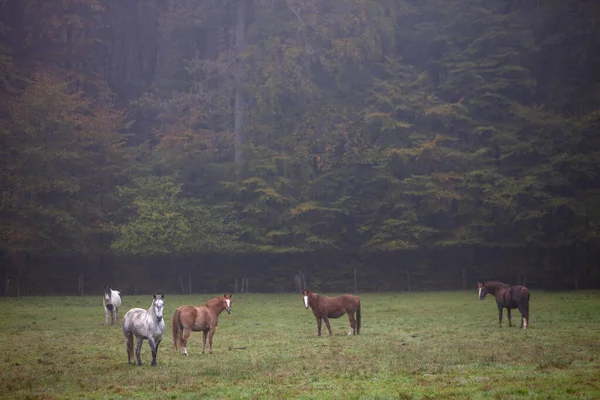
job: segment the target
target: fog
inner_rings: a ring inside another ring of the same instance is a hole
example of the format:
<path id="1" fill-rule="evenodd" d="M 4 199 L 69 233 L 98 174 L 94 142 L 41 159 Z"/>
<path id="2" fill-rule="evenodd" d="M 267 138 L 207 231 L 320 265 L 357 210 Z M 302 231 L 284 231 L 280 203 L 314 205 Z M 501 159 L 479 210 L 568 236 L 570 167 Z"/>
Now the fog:
<path id="1" fill-rule="evenodd" d="M 57 294 L 98 294 L 107 283 L 124 293 L 287 292 L 298 291 L 296 276 L 303 276 L 309 289 L 330 292 L 475 290 L 477 281 L 488 279 L 542 289 L 583 289 L 600 287 L 600 51 L 600 4 L 571 0 L 545 2 L 486 0 L 219 0 L 4 0 L 0 4 L 0 291 L 5 296 Z"/>

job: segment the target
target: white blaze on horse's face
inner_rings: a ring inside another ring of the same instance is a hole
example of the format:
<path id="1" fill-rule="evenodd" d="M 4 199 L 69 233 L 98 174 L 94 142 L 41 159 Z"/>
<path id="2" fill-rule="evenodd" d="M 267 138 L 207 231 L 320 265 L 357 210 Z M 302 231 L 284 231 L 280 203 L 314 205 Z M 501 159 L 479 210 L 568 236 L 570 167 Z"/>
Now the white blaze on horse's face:
<path id="1" fill-rule="evenodd" d="M 308 309 L 309 307 L 308 300 L 308 296 L 304 295 L 306 296 L 303 296 L 304 303 L 305 309 Z"/>
<path id="2" fill-rule="evenodd" d="M 487 293 L 487 289 L 486 289 L 484 284 L 478 283 L 478 298 L 482 301 L 485 297 Z"/>
<path id="3" fill-rule="evenodd" d="M 158 297 L 154 302 L 155 313 L 158 320 L 159 321 L 161 321 L 163 317 L 164 302 L 162 299 L 158 299 Z"/>
<path id="4" fill-rule="evenodd" d="M 226 310 L 230 315 L 231 311 L 231 299 L 227 298 L 225 298 L 225 303 L 226 307 L 225 308 Z"/>

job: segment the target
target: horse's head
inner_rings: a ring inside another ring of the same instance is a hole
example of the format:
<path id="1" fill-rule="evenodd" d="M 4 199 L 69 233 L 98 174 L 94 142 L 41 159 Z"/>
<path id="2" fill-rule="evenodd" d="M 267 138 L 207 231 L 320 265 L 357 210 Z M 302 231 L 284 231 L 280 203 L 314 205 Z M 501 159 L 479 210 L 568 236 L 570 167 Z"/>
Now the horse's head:
<path id="1" fill-rule="evenodd" d="M 224 294 L 223 297 L 223 303 L 224 309 L 229 313 L 227 314 L 231 314 L 232 295 L 230 294 L 231 295 Z"/>
<path id="2" fill-rule="evenodd" d="M 104 286 L 104 298 L 107 304 L 110 304 L 111 298 L 111 287 L 109 286 Z"/>
<path id="3" fill-rule="evenodd" d="M 157 294 L 153 294 L 153 302 L 152 306 L 155 314 L 159 322 L 161 321 L 163 317 L 164 301 L 164 294 L 160 293 L 155 293 Z"/>
<path id="4" fill-rule="evenodd" d="M 308 310 L 310 303 L 310 298 L 312 293 L 310 291 L 304 290 L 302 293 L 303 302 L 306 310 L 307 308 Z"/>
<path id="5" fill-rule="evenodd" d="M 478 295 L 480 300 L 483 300 L 488 293 L 488 290 L 485 284 L 485 282 L 478 282 L 477 286 L 478 288 Z"/>

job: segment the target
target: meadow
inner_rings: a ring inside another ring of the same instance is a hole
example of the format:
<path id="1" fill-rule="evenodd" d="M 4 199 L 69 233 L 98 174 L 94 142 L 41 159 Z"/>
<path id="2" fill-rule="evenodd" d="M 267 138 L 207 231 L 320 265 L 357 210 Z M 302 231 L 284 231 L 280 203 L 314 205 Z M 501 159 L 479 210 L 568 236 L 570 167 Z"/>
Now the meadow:
<path id="1" fill-rule="evenodd" d="M 600 398 L 600 291 L 558 292 L 532 291 L 530 330 L 519 329 L 520 313 L 513 311 L 513 329 L 505 320 L 502 328 L 497 327 L 497 310 L 493 297 L 478 301 L 476 290 L 465 292 L 393 293 L 360 293 L 362 308 L 362 328 L 359 336 L 346 336 L 348 321 L 347 316 L 331 321 L 334 335 L 318 337 L 315 318 L 310 310 L 304 310 L 300 294 L 234 294 L 231 315 L 222 312 L 214 339 L 212 355 L 201 353 L 201 333 L 192 333 L 188 345 L 189 357 L 184 357 L 172 347 L 171 318 L 175 309 L 182 304 L 199 305 L 216 295 L 165 295 L 166 332 L 158 352 L 158 367 L 150 367 L 151 355 L 146 341 L 142 349 L 142 366 L 128 365 L 122 326 L 105 326 L 101 295 L 81 297 L 29 297 L 0 299 L 0 399 L 220 399 L 224 398 L 261 399 L 295 398 L 306 399 L 353 399 L 498 398 L 585 399 Z M 133 307 L 149 308 L 152 295 L 124 296 L 119 323 L 126 311 Z"/>

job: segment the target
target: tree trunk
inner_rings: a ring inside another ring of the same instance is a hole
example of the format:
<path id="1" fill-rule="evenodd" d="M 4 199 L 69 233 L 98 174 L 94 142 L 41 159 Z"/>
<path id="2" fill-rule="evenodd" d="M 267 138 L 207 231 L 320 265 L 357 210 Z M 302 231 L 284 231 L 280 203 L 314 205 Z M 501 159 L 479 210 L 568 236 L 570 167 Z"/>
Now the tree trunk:
<path id="1" fill-rule="evenodd" d="M 245 101 L 245 97 L 242 85 L 244 66 L 243 54 L 245 47 L 245 29 L 246 7 L 247 0 L 238 0 L 237 5 L 236 41 L 235 46 L 236 63 L 235 70 L 235 94 L 234 117 L 235 149 L 235 162 L 238 173 L 241 172 L 241 168 L 245 160 L 245 153 L 244 149 L 245 141 L 244 123 Z"/>
<path id="2" fill-rule="evenodd" d="M 574 288 L 575 290 L 579 290 L 580 285 L 579 284 L 579 270 L 578 266 L 579 260 L 579 246 L 575 245 L 571 256 L 571 262 L 573 274 L 573 278 Z"/>
<path id="3" fill-rule="evenodd" d="M 79 293 L 82 297 L 84 294 L 84 276 L 82 272 L 79 277 L 78 288 Z"/>
<path id="4" fill-rule="evenodd" d="M 17 297 L 20 297 L 20 279 L 22 270 L 20 262 L 17 267 L 17 283 L 16 281 L 17 287 L 17 291 L 16 293 Z M 29 269 L 30 258 L 30 254 L 26 252 L 25 256 L 24 265 L 25 272 Z"/>

